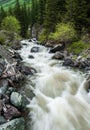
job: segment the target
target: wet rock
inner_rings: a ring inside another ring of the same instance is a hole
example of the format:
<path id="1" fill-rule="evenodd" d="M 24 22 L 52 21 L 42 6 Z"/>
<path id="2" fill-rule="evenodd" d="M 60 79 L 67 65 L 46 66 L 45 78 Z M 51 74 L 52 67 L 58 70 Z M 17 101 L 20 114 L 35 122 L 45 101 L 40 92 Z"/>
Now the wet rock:
<path id="1" fill-rule="evenodd" d="M 89 92 L 90 90 L 90 79 L 88 80 L 86 80 L 85 84 L 84 82 L 84 87 L 87 92 Z"/>
<path id="2" fill-rule="evenodd" d="M 38 51 L 39 53 L 39 47 L 36 46 L 31 48 L 31 52 L 37 53 Z"/>
<path id="3" fill-rule="evenodd" d="M 64 60 L 63 65 L 63 66 L 67 66 L 74 67 L 74 61 L 73 63 L 72 59 L 68 58 Z"/>
<path id="4" fill-rule="evenodd" d="M 53 55 L 52 59 L 63 60 L 64 59 L 64 55 L 62 53 L 58 52 L 56 52 L 54 56 Z"/>
<path id="5" fill-rule="evenodd" d="M 15 41 L 14 43 L 13 41 L 13 46 L 11 47 L 15 50 L 18 50 L 22 48 L 21 42 L 19 41 Z"/>
<path id="6" fill-rule="evenodd" d="M 0 125 L 0 130 L 25 130 L 25 122 L 23 118 L 16 118 L 18 119 L 14 119 L 2 125 Z"/>
<path id="7" fill-rule="evenodd" d="M 1 112 L 3 108 L 3 103 L 1 99 L 0 102 L 0 114 L 1 116 Z"/>
<path id="8" fill-rule="evenodd" d="M 12 104 L 16 107 L 20 108 L 24 108 L 26 105 L 26 101 L 25 97 L 20 94 L 16 92 L 13 92 L 11 95 L 10 100 Z"/>
<path id="9" fill-rule="evenodd" d="M 10 87 L 8 89 L 9 93 L 15 92 L 16 90 L 16 88 Z"/>
<path id="10" fill-rule="evenodd" d="M 65 47 L 64 44 L 59 44 L 60 45 L 56 45 L 54 48 L 50 49 L 50 52 L 53 53 L 64 50 Z"/>
<path id="11" fill-rule="evenodd" d="M 1 95 L 5 94 L 6 90 L 7 92 L 8 86 L 8 81 L 4 79 L 0 80 L 0 93 Z"/>
<path id="12" fill-rule="evenodd" d="M 19 117 L 21 116 L 21 112 L 18 111 L 18 109 L 10 105 L 6 105 L 4 109 L 3 107 L 4 115 L 4 117 L 8 120 L 10 120 L 14 118 Z"/>
<path id="13" fill-rule="evenodd" d="M 44 45 L 47 47 L 53 48 L 55 46 L 51 43 L 48 42 Z"/>
<path id="14" fill-rule="evenodd" d="M 0 125 L 6 123 L 8 121 L 4 118 L 6 117 L 0 116 Z"/>
<path id="15" fill-rule="evenodd" d="M 84 58 L 81 56 L 80 56 L 76 59 L 75 63 L 75 67 L 79 68 L 80 69 L 85 69 L 83 70 L 88 71 L 90 68 L 90 60 L 88 58 Z"/>
<path id="16" fill-rule="evenodd" d="M 14 53 L 14 54 L 12 58 L 13 58 L 19 61 L 22 61 L 22 59 L 19 53 L 15 52 Z"/>
<path id="17" fill-rule="evenodd" d="M 75 65 L 74 66 L 80 69 L 85 68 L 84 64 L 80 61 L 79 62 L 75 62 Z"/>
<path id="18" fill-rule="evenodd" d="M 86 67 L 85 70 L 86 71 L 90 71 L 90 67 Z"/>
<path id="19" fill-rule="evenodd" d="M 29 55 L 28 58 L 33 59 L 34 59 L 34 56 L 33 55 Z"/>
<path id="20" fill-rule="evenodd" d="M 22 73 L 20 71 L 19 73 L 17 72 L 18 73 L 14 76 L 10 77 L 9 83 L 12 87 L 14 83 L 19 83 L 23 81 L 24 79 L 24 77 Z"/>
<path id="21" fill-rule="evenodd" d="M 3 63 L 0 63 L 0 75 L 1 77 L 3 72 L 5 68 L 5 67 Z"/>
<path id="22" fill-rule="evenodd" d="M 21 66 L 20 68 L 20 72 L 26 75 L 32 75 L 37 72 L 36 71 L 34 68 L 26 66 Z"/>
<path id="23" fill-rule="evenodd" d="M 8 104 L 9 102 L 9 96 L 5 94 L 3 97 L 3 99 L 2 99 L 4 104 Z"/>
<path id="24" fill-rule="evenodd" d="M 30 40 L 29 38 L 28 42 L 32 42 L 31 38 Z"/>
<path id="25" fill-rule="evenodd" d="M 22 45 L 27 46 L 27 43 L 22 43 Z"/>

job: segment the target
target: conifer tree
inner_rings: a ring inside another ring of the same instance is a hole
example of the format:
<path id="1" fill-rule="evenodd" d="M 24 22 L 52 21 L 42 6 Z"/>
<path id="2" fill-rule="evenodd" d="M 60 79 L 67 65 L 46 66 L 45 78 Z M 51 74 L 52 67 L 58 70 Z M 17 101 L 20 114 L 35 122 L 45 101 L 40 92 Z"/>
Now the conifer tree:
<path id="1" fill-rule="evenodd" d="M 39 0 L 38 3 L 38 22 L 39 24 L 43 24 L 44 20 L 45 10 L 45 6 L 46 0 Z"/>
<path id="2" fill-rule="evenodd" d="M 81 33 L 82 28 L 85 27 L 87 19 L 87 7 L 86 0 L 78 1 L 80 0 L 66 0 L 66 20 L 67 22 L 71 22 L 74 23 L 76 30 L 77 30 Z"/>
<path id="3" fill-rule="evenodd" d="M 1 23 L 5 16 L 6 17 L 7 16 L 7 12 L 4 10 L 3 6 L 1 6 L 0 11 L 0 25 Z"/>
<path id="4" fill-rule="evenodd" d="M 57 0 L 54 0 L 52 3 L 52 0 L 47 0 L 46 2 L 45 15 L 45 19 L 44 24 L 47 32 L 50 33 L 48 32 L 53 32 L 55 30 L 55 26 L 57 21 L 56 22 L 57 16 Z"/>

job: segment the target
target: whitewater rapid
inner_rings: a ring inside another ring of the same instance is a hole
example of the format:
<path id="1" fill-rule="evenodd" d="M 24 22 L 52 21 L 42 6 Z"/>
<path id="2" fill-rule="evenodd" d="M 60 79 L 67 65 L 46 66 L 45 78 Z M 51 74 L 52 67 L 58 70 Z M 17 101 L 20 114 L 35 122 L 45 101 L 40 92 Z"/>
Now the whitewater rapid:
<path id="1" fill-rule="evenodd" d="M 81 72 L 68 69 L 67 69 L 61 65 L 62 61 L 53 60 L 50 58 L 54 55 L 49 53 L 49 49 L 31 42 L 28 42 L 28 40 L 24 40 L 22 41 L 23 47 L 19 52 L 23 59 L 23 62 L 29 66 L 30 66 L 34 67 L 37 71 L 37 73 L 32 77 L 28 77 L 31 79 L 30 80 L 26 86 L 31 89 L 35 95 L 28 106 L 27 107 L 29 108 L 30 112 L 30 119 L 29 130 L 90 130 L 90 93 L 86 88 L 87 86 L 85 76 Z M 31 53 L 30 51 L 32 47 L 34 47 L 35 46 L 40 48 L 38 53 Z M 27 58 L 29 57 L 29 55 L 35 56 L 34 57 L 34 59 Z"/>

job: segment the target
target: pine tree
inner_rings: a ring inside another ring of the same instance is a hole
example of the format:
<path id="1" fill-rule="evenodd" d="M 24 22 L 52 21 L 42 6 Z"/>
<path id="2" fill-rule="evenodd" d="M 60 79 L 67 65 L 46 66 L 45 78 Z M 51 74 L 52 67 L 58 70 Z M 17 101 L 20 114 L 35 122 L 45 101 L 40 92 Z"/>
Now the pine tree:
<path id="1" fill-rule="evenodd" d="M 40 25 L 43 24 L 44 20 L 45 12 L 45 8 L 46 0 L 39 0 L 38 5 L 38 22 Z"/>
<path id="2" fill-rule="evenodd" d="M 27 32 L 29 24 L 28 20 L 28 16 L 27 9 L 25 1 L 24 3 L 21 10 L 21 21 L 20 19 L 21 23 L 21 27 L 22 27 L 21 31 L 21 35 L 24 37 L 28 36 L 27 35 Z"/>
<path id="3" fill-rule="evenodd" d="M 46 30 L 46 32 L 50 33 L 48 32 L 53 32 L 55 29 L 56 24 L 57 20 L 57 0 L 51 1 L 53 0 L 47 0 L 46 3 L 45 15 L 45 19 L 44 23 Z"/>
<path id="4" fill-rule="evenodd" d="M 19 1 L 20 0 L 16 0 L 16 3 L 14 9 L 14 14 L 16 17 L 16 18 L 20 20 L 21 16 L 21 7 Z"/>
<path id="5" fill-rule="evenodd" d="M 5 16 L 6 17 L 7 16 L 7 12 L 4 10 L 3 6 L 1 6 L 0 11 L 0 25 L 1 23 Z"/>
<path id="6" fill-rule="evenodd" d="M 66 0 L 66 20 L 67 22 L 71 22 L 75 25 L 75 29 L 80 33 L 81 33 L 82 28 L 85 27 L 87 20 L 87 5 L 85 0 L 80 1 L 78 0 Z"/>

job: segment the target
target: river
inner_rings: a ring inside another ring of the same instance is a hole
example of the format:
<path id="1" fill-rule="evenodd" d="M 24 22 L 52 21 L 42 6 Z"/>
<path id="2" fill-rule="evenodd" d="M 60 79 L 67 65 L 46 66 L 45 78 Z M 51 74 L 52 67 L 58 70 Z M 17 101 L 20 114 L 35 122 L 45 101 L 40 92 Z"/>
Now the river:
<path id="1" fill-rule="evenodd" d="M 28 42 L 28 40 L 23 40 L 22 43 L 25 44 L 21 50 L 19 52 L 23 59 L 23 62 L 29 66 L 31 66 L 37 70 L 37 72 L 34 76 L 30 77 L 28 77 L 28 82 L 25 87 L 26 94 L 29 98 L 29 89 L 32 90 L 35 95 L 31 101 L 30 99 L 30 103 L 27 107 L 29 108 L 30 112 L 29 116 L 31 120 L 28 123 L 29 130 L 90 130 L 90 93 L 86 88 L 86 82 L 85 75 L 79 71 L 75 71 L 70 69 L 68 69 L 62 66 L 62 61 L 57 60 L 53 60 L 50 58 L 54 55 L 49 53 L 49 49 L 48 49 L 43 46 L 35 44 L 31 42 Z M 33 46 L 39 47 L 39 52 L 37 53 L 31 53 L 30 51 Z M 29 55 L 31 55 L 35 57 L 33 59 L 29 58 L 28 59 Z"/>

